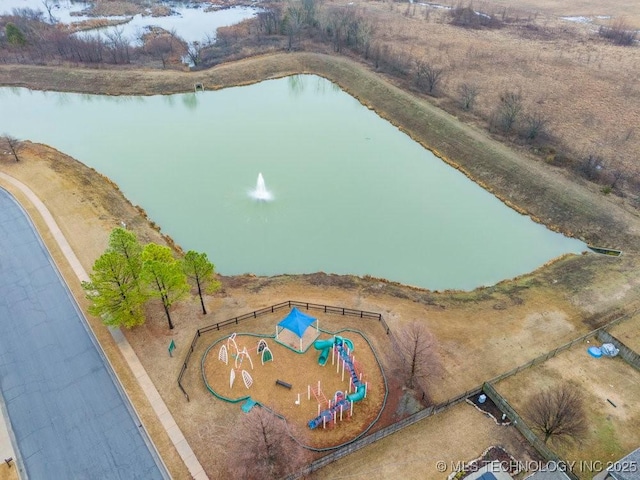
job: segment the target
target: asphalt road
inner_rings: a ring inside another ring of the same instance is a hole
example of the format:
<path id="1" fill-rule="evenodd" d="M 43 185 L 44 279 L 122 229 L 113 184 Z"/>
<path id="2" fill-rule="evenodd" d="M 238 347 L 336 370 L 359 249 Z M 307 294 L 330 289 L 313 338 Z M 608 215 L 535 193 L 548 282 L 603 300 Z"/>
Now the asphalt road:
<path id="1" fill-rule="evenodd" d="M 149 446 L 147 437 L 140 427 L 86 325 L 81 313 L 24 211 L 6 191 L 0 188 L 0 387 L 26 476 L 31 479 L 162 479 L 168 476 Z"/>

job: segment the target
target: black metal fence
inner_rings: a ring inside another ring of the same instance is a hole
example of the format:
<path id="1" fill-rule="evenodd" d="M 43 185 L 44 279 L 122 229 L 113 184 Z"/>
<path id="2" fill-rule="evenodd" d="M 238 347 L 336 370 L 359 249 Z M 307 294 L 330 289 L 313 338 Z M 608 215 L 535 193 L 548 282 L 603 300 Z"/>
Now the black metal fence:
<path id="1" fill-rule="evenodd" d="M 290 300 L 238 316 L 198 329 L 195 334 L 185 358 L 177 380 L 178 385 L 189 402 L 189 396 L 182 384 L 182 380 L 187 369 L 190 358 L 194 351 L 200 336 L 204 333 L 214 330 L 218 331 L 222 328 L 232 325 L 236 325 L 245 320 L 258 318 L 258 317 L 274 313 L 282 309 L 289 309 L 293 307 L 303 308 L 307 310 L 316 310 L 331 314 L 337 314 L 348 316 L 378 320 L 383 326 L 388 336 L 390 330 L 382 315 L 378 313 L 340 307 L 304 302 Z"/>

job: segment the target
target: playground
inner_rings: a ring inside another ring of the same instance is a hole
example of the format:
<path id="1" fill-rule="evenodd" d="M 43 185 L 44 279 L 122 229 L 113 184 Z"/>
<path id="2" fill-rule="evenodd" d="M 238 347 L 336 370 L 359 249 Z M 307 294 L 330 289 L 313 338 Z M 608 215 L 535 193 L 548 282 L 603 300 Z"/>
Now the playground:
<path id="1" fill-rule="evenodd" d="M 383 407 L 386 389 L 381 370 L 372 348 L 364 335 L 357 331 L 327 332 L 317 329 L 317 324 L 296 332 L 284 329 L 271 336 L 261 335 L 249 332 L 233 332 L 210 345 L 202 357 L 203 378 L 209 391 L 219 400 L 235 403 L 244 411 L 264 405 L 286 419 L 300 442 L 312 448 L 329 448 L 352 440 L 369 428 L 375 421 Z"/>

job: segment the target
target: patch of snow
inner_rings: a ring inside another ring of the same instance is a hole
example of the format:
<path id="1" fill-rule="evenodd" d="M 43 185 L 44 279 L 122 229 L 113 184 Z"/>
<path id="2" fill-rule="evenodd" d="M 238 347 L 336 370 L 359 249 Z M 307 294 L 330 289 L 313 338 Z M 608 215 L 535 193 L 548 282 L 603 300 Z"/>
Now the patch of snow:
<path id="1" fill-rule="evenodd" d="M 559 17 L 563 20 L 572 22 L 577 23 L 586 24 L 590 24 L 594 22 L 594 20 L 607 20 L 613 17 L 606 15 L 598 15 L 590 17 L 586 16 L 565 16 Z"/>

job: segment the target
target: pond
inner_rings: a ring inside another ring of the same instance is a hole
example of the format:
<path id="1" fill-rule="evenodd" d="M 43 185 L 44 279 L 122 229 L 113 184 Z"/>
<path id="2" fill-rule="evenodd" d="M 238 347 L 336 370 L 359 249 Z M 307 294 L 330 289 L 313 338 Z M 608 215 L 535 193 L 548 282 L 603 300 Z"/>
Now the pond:
<path id="1" fill-rule="evenodd" d="M 211 9 L 212 5 L 207 3 L 171 2 L 155 2 L 167 6 L 171 9 L 171 15 L 156 17 L 139 14 L 128 17 L 110 16 L 90 17 L 82 14 L 91 4 L 83 2 L 72 2 L 68 0 L 50 0 L 52 5 L 51 13 L 56 22 L 68 24 L 95 18 L 128 21 L 117 26 L 86 30 L 77 33 L 82 36 L 100 36 L 104 41 L 106 34 L 118 31 L 122 38 L 128 40 L 130 44 L 141 45 L 140 37 L 150 27 L 159 27 L 169 31 L 173 31 L 184 40 L 190 43 L 213 41 L 216 36 L 216 30 L 220 27 L 233 25 L 256 15 L 259 11 L 257 7 L 239 6 L 229 8 Z M 0 15 L 9 14 L 15 9 L 29 8 L 42 11 L 44 20 L 50 21 L 42 0 L 1 0 L 0 5 Z"/>
<path id="2" fill-rule="evenodd" d="M 25 89 L 0 88 L 0 113 L 0 132 L 54 146 L 113 179 L 133 203 L 141 205 L 155 222 L 184 248 L 207 252 L 221 274 L 231 275 L 249 272 L 262 275 L 320 272 L 368 275 L 432 289 L 470 289 L 527 273 L 561 254 L 584 251 L 584 243 L 559 235 L 517 213 L 327 80 L 314 76 L 301 75 L 217 91 L 146 97 L 114 97 L 29 91 Z M 259 173 L 271 200 L 255 199 Z"/>

